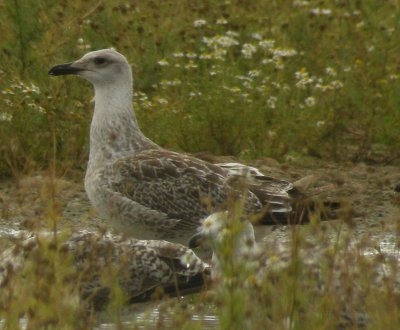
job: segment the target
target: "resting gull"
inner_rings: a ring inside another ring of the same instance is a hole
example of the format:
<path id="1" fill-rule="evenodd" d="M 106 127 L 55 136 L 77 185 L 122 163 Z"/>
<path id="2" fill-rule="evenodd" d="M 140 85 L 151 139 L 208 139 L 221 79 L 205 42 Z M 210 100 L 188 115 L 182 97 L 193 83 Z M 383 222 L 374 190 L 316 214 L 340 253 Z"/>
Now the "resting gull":
<path id="1" fill-rule="evenodd" d="M 210 271 L 208 265 L 200 260 L 191 250 L 179 244 L 174 244 L 166 241 L 150 240 L 124 239 L 118 236 L 86 232 L 79 232 L 73 234 L 70 238 L 58 245 L 59 258 L 63 260 L 72 260 L 73 273 L 68 281 L 71 285 L 75 285 L 79 292 L 81 301 L 86 307 L 98 310 L 103 309 L 109 301 L 111 292 L 110 285 L 104 278 L 113 273 L 123 291 L 128 304 L 146 301 L 152 299 L 155 292 L 163 292 L 171 296 L 177 296 L 200 291 L 209 277 Z M 8 298 L 15 288 L 15 281 L 22 277 L 14 276 L 22 271 L 27 264 L 29 268 L 34 265 L 39 268 L 29 273 L 45 274 L 49 277 L 52 271 L 52 260 L 46 259 L 48 255 L 44 247 L 48 245 L 52 250 L 57 246 L 53 236 L 48 234 L 34 235 L 30 234 L 20 239 L 15 239 L 16 245 L 0 253 L 0 297 Z M 0 298 L 0 304 L 5 302 Z"/>
<path id="2" fill-rule="evenodd" d="M 93 84 L 95 93 L 95 107 L 90 129 L 90 154 L 85 179 L 85 189 L 92 204 L 99 214 L 109 218 L 114 227 L 127 234 L 140 239 L 162 239 L 187 245 L 189 240 L 197 231 L 203 219 L 215 211 L 224 209 L 228 195 L 235 190 L 230 181 L 236 171 L 238 166 L 218 166 L 188 155 L 167 150 L 159 146 L 143 135 L 139 127 L 132 107 L 133 83 L 131 68 L 125 57 L 113 49 L 104 49 L 87 53 L 80 59 L 74 62 L 53 66 L 48 73 L 55 76 L 72 74 L 80 76 Z M 297 220 L 293 217 L 291 192 L 295 190 L 291 184 L 282 180 L 277 180 L 261 175 L 257 171 L 251 176 L 257 180 L 248 180 L 248 191 L 245 208 L 247 215 L 264 214 L 260 222 L 265 224 L 290 223 Z"/>

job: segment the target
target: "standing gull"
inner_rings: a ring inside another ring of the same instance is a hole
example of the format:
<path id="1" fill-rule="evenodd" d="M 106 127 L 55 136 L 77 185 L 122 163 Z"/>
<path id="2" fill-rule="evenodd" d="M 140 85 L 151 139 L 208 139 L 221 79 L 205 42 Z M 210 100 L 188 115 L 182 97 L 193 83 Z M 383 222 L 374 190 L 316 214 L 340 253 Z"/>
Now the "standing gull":
<path id="1" fill-rule="evenodd" d="M 225 208 L 228 195 L 235 189 L 230 183 L 233 174 L 228 167 L 218 166 L 188 155 L 165 150 L 144 136 L 138 125 L 132 106 L 133 82 L 131 68 L 125 57 L 113 49 L 104 49 L 88 53 L 75 62 L 58 65 L 50 69 L 49 74 L 55 76 L 72 74 L 80 76 L 93 84 L 95 92 L 95 107 L 90 130 L 90 150 L 85 182 L 85 189 L 92 204 L 99 214 L 107 217 L 116 228 L 129 235 L 143 239 L 162 239 L 187 245 L 189 240 L 197 231 L 203 219 L 213 212 Z M 263 178 L 255 173 L 256 180 L 249 180 L 245 207 L 247 215 L 263 213 L 262 222 L 266 224 L 287 223 L 293 221 L 290 192 L 294 187 L 286 181 L 274 180 L 268 177 Z"/>

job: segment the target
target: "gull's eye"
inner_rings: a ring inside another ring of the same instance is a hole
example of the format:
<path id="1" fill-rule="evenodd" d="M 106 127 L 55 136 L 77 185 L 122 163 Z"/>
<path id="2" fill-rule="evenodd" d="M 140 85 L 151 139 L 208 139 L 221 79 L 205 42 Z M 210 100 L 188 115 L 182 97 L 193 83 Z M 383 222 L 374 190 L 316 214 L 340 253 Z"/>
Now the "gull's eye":
<path id="1" fill-rule="evenodd" d="M 97 57 L 94 59 L 94 63 L 97 65 L 100 65 L 105 63 L 106 61 L 106 59 L 102 57 Z"/>

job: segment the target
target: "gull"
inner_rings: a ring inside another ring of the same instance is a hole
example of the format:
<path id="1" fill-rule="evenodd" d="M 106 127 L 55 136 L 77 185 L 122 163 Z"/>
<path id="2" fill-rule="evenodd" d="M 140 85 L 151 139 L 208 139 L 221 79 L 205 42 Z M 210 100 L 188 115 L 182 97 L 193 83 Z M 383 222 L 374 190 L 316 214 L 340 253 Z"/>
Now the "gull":
<path id="1" fill-rule="evenodd" d="M 94 85 L 95 101 L 94 111 L 90 129 L 90 153 L 85 178 L 85 189 L 92 205 L 99 215 L 108 218 L 113 227 L 126 234 L 141 239 L 160 239 L 187 245 L 189 241 L 201 225 L 201 221 L 213 212 L 225 210 L 229 195 L 236 189 L 231 179 L 237 177 L 238 168 L 237 164 L 223 166 L 215 165 L 186 154 L 166 150 L 146 137 L 139 128 L 132 106 L 133 82 L 131 68 L 125 57 L 113 49 L 103 49 L 87 53 L 75 62 L 53 66 L 48 73 L 54 76 L 73 74 L 87 80 Z M 291 194 L 296 190 L 292 184 L 283 180 L 275 180 L 253 171 L 251 176 L 257 180 L 247 180 L 248 191 L 246 196 L 245 213 L 248 217 L 261 213 L 259 224 L 285 224 L 298 221 L 293 215 Z"/>
<path id="2" fill-rule="evenodd" d="M 107 233 L 103 234 L 82 231 L 73 234 L 63 242 L 59 243 L 57 251 L 61 260 L 72 260 L 73 272 L 68 280 L 79 293 L 80 302 L 90 309 L 101 310 L 105 308 L 110 298 L 112 282 L 115 278 L 123 292 L 127 303 L 136 303 L 151 300 L 157 292 L 163 292 L 171 296 L 179 296 L 200 291 L 206 283 L 210 273 L 209 266 L 203 262 L 189 249 L 181 245 L 163 241 L 129 239 Z M 33 264 L 40 268 L 40 273 L 52 274 L 52 260 L 45 259 L 48 254 L 43 252 L 43 246 L 57 246 L 53 235 L 48 233 L 33 234 L 29 233 L 13 239 L 16 244 L 0 254 L 0 296 L 6 298 L 16 287 L 15 281 L 23 277 L 14 275 L 19 274 L 24 274 L 24 267 Z M 111 274 L 116 275 L 111 280 L 107 284 L 107 277 Z"/>

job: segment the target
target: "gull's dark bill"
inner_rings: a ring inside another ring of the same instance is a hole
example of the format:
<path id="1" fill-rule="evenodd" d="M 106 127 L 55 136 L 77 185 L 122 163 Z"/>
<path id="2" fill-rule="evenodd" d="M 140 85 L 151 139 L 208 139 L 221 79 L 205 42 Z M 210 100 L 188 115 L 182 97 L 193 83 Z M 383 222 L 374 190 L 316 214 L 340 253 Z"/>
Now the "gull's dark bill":
<path id="1" fill-rule="evenodd" d="M 63 75 L 76 74 L 81 71 L 83 70 L 83 69 L 75 67 L 72 66 L 73 62 L 69 63 L 67 63 L 59 65 L 57 65 L 51 68 L 48 73 L 50 75 L 56 76 Z"/>

